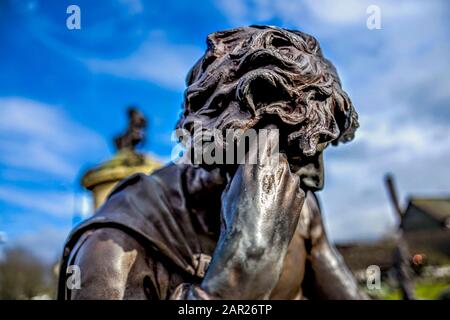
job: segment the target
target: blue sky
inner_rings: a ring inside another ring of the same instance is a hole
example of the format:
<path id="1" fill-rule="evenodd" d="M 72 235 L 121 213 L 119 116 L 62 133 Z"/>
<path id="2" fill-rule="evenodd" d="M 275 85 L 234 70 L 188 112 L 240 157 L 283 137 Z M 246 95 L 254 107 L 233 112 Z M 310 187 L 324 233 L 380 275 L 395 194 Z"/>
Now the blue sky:
<path id="1" fill-rule="evenodd" d="M 56 258 L 67 233 L 71 229 L 73 215 L 80 209 L 79 195 L 82 191 L 79 185 L 80 172 L 110 157 L 114 151 L 111 138 L 125 127 L 124 107 L 130 104 L 138 104 L 150 118 L 149 140 L 144 150 L 161 159 L 167 159 L 173 146 L 170 135 L 180 112 L 186 72 L 204 51 L 206 34 L 219 30 L 252 24 L 267 24 L 298 29 L 314 35 L 320 41 L 325 55 L 335 63 L 343 83 L 360 115 L 361 127 L 353 143 L 326 151 L 326 188 L 321 194 L 326 224 L 332 240 L 377 239 L 393 230 L 396 223 L 382 183 L 383 174 L 389 170 L 396 175 L 403 202 L 408 194 L 441 196 L 450 194 L 450 58 L 449 27 L 450 5 L 445 1 L 305 0 L 278 0 L 155 1 L 133 0 L 103 1 L 6 1 L 0 3 L 0 231 L 7 234 L 9 245 L 20 244 L 28 246 L 38 255 L 48 260 Z M 81 30 L 68 30 L 66 9 L 72 3 L 81 8 Z M 366 26 L 368 5 L 378 5 L 381 10 L 381 30 L 369 30 Z"/>

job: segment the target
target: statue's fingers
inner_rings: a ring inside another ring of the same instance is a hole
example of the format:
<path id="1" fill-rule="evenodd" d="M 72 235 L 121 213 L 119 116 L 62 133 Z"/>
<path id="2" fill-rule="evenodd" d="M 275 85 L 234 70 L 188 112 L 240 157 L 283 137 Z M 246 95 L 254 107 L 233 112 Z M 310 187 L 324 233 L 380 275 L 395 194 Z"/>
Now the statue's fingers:
<path id="1" fill-rule="evenodd" d="M 271 126 L 260 130 L 258 134 L 258 164 L 261 166 L 277 166 L 279 163 L 280 152 L 279 151 L 279 132 L 277 128 Z"/>

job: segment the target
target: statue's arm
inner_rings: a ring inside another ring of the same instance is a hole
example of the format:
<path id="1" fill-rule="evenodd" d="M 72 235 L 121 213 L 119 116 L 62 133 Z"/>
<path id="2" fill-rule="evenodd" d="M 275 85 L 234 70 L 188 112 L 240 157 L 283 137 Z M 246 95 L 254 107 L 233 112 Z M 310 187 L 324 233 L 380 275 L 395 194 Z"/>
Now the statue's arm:
<path id="1" fill-rule="evenodd" d="M 315 196 L 307 197 L 307 203 L 311 211 L 311 240 L 312 244 L 311 251 L 311 263 L 314 280 L 313 286 L 315 295 L 322 299 L 353 300 L 366 299 L 369 297 L 358 288 L 356 280 L 346 265 L 343 259 L 339 253 L 329 241 L 323 223 L 322 216 Z"/>
<path id="2" fill-rule="evenodd" d="M 88 299 L 105 300 L 136 299 L 148 299 L 145 293 L 144 281 L 143 276 L 149 273 L 145 257 L 145 252 L 143 247 L 134 239 L 121 230 L 109 228 L 105 228 L 96 230 L 88 236 L 81 245 L 79 250 L 71 257 L 72 263 L 78 266 L 81 273 L 81 289 L 70 290 L 69 300 L 84 300 Z"/>
<path id="3" fill-rule="evenodd" d="M 205 277 L 200 285 L 181 285 L 172 298 L 178 299 L 268 299 L 279 280 L 288 246 L 298 224 L 299 212 L 298 208 L 302 207 L 304 200 L 304 193 L 300 188 L 299 177 L 291 173 L 287 157 L 281 153 L 277 154 L 278 161 L 269 161 L 272 148 L 277 141 L 272 136 L 259 152 L 260 160 L 258 164 L 243 164 L 239 166 L 236 172 L 222 195 L 222 231 L 215 251 Z M 253 157 L 258 150 L 257 145 L 252 144 L 249 153 Z"/>

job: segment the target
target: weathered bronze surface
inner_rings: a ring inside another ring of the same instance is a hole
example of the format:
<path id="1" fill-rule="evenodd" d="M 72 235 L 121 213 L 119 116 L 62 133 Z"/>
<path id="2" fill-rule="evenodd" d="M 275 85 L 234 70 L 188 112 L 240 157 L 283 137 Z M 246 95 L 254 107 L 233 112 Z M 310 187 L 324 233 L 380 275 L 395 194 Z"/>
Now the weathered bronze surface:
<path id="1" fill-rule="evenodd" d="M 253 143 L 247 153 L 260 152 L 265 158 L 275 143 L 281 144 L 277 163 L 247 164 L 197 167 L 187 164 L 171 164 L 149 175 L 137 174 L 120 183 L 93 217 L 73 230 L 65 246 L 59 286 L 59 299 L 359 299 L 367 297 L 358 290 L 356 282 L 339 255 L 327 239 L 318 202 L 314 192 L 323 188 L 323 167 L 322 152 L 328 145 L 351 139 L 357 126 L 357 117 L 350 100 L 342 89 L 335 68 L 323 57 L 317 40 L 301 32 L 271 27 L 253 26 L 215 33 L 208 36 L 208 50 L 188 75 L 183 114 L 177 126 L 193 133 L 193 123 L 199 121 L 205 129 L 221 129 L 276 128 L 280 130 L 281 141 L 268 140 L 262 151 Z M 73 263 L 81 267 L 81 290 L 67 290 L 64 270 Z"/>

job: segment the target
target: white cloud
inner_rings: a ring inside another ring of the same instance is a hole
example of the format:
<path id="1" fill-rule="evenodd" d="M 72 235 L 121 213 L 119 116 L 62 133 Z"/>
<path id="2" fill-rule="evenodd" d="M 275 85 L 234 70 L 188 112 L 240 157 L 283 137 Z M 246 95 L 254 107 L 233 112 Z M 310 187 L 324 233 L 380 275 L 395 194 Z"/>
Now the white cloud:
<path id="1" fill-rule="evenodd" d="M 366 20 L 369 15 L 366 10 L 369 6 L 374 5 L 378 6 L 381 11 L 381 18 L 394 19 L 401 19 L 410 18 L 424 13 L 424 9 L 428 9 L 429 4 L 425 3 L 422 1 L 414 1 L 406 0 L 393 2 L 384 0 L 342 0 L 338 1 L 332 0 L 307 0 L 305 3 L 308 9 L 315 19 L 317 19 L 322 22 L 337 24 L 361 24 L 365 25 Z M 285 12 L 286 15 L 290 15 L 293 13 Z"/>
<path id="2" fill-rule="evenodd" d="M 74 193 L 65 191 L 57 191 L 51 190 L 39 191 L 27 189 L 8 186 L 0 186 L 0 201 L 19 207 L 23 210 L 37 214 L 47 214 L 56 217 L 65 217 L 70 218 L 73 213 L 75 202 Z"/>
<path id="3" fill-rule="evenodd" d="M 107 146 L 104 140 L 94 132 L 74 122 L 57 107 L 20 97 L 1 97 L 0 102 L 0 163 L 7 167 L 22 170 L 32 170 L 43 175 L 51 175 L 63 178 L 67 181 L 74 179 L 78 172 L 79 168 L 84 162 L 83 156 L 93 151 L 100 155 L 107 154 Z"/>
<path id="4" fill-rule="evenodd" d="M 434 4 L 421 1 L 414 1 L 406 0 L 393 2 L 388 0 L 307 0 L 279 0 L 275 1 L 267 0 L 216 0 L 216 5 L 225 17 L 232 23 L 236 25 L 246 25 L 254 23 L 263 23 L 268 20 L 275 18 L 279 19 L 286 25 L 297 27 L 305 27 L 305 21 L 315 26 L 312 29 L 323 31 L 320 25 L 327 24 L 337 27 L 360 24 L 365 27 L 368 15 L 366 11 L 369 6 L 376 5 L 380 7 L 382 18 L 395 19 L 412 19 L 416 16 L 424 13 L 434 6 Z"/>
<path id="5" fill-rule="evenodd" d="M 240 25 L 242 21 L 245 24 L 250 9 L 245 1 L 241 0 L 220 0 L 215 2 L 216 4 L 223 14 L 223 15 L 227 17 L 229 21 L 236 25 Z"/>
<path id="6" fill-rule="evenodd" d="M 120 5 L 121 4 L 127 8 L 130 14 L 137 14 L 142 13 L 144 9 L 144 5 L 142 1 L 140 0 L 119 0 Z"/>
<path id="7" fill-rule="evenodd" d="M 367 6 L 364 1 L 356 0 L 332 1 L 334 0 L 321 0 L 317 1 L 311 0 L 307 0 L 305 3 L 312 14 L 317 18 L 321 20 L 326 22 L 338 24 L 343 23 L 347 24 L 356 23 L 361 21 L 361 19 L 365 19 L 365 15 Z"/>
<path id="8" fill-rule="evenodd" d="M 87 161 L 108 155 L 107 146 L 103 139 L 94 132 L 75 122 L 58 107 L 20 97 L 1 97 L 0 102 L 0 166 L 1 172 L 0 195 L 0 227 L 3 231 L 5 227 L 8 234 L 17 234 L 10 239 L 11 245 L 33 236 L 38 238 L 35 243 L 30 240 L 29 246 L 44 253 L 61 244 L 63 239 L 59 236 L 60 242 L 51 242 L 56 240 L 51 238 L 54 234 L 38 233 L 47 232 L 39 229 L 42 225 L 44 220 L 49 224 L 53 222 L 59 223 L 65 221 L 70 225 L 71 217 L 79 205 L 75 199 L 76 185 L 80 184 L 75 179 L 79 173 L 81 168 Z M 59 232 L 55 226 L 55 234 Z M 38 248 L 41 244 L 45 247 Z"/>
<path id="9" fill-rule="evenodd" d="M 22 169 L 29 169 L 41 172 L 42 173 L 72 179 L 77 173 L 78 168 L 63 156 L 49 149 L 48 145 L 34 141 L 28 141 L 21 144 L 16 143 L 6 142 L 0 144 L 0 158 L 1 162 L 11 167 Z"/>
<path id="10" fill-rule="evenodd" d="M 92 71 L 109 74 L 130 79 L 146 80 L 164 87 L 176 90 L 181 90 L 185 88 L 185 79 L 186 75 L 192 66 L 202 55 L 202 50 L 194 46 L 183 44 L 174 44 L 169 42 L 164 39 L 159 34 L 149 36 L 136 51 L 129 56 L 120 59 L 108 60 L 92 59 L 85 61 L 88 66 Z"/>

